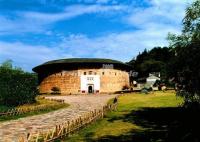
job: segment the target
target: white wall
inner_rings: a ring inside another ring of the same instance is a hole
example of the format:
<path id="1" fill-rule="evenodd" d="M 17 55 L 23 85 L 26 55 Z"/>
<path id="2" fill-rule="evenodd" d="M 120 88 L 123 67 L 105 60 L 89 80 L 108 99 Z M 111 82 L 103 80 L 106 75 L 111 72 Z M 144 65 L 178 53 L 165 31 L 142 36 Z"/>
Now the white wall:
<path id="1" fill-rule="evenodd" d="M 156 82 L 157 79 L 148 79 L 147 77 L 147 82 Z"/>
<path id="2" fill-rule="evenodd" d="M 87 93 L 88 89 L 88 85 L 91 84 L 95 85 L 94 86 L 94 90 L 96 93 L 96 90 L 100 91 L 100 76 L 98 75 L 81 75 L 81 91 L 86 91 Z"/>

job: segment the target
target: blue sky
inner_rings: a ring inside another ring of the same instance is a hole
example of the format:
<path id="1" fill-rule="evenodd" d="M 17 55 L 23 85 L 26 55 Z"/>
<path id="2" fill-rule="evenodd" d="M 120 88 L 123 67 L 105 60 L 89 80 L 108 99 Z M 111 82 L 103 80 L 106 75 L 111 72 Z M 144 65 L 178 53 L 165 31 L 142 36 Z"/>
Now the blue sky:
<path id="1" fill-rule="evenodd" d="M 182 25 L 181 23 L 184 16 L 185 9 L 193 0 L 0 0 L 0 63 L 8 59 L 12 59 L 15 66 L 21 67 L 25 70 L 30 71 L 35 66 L 47 61 L 62 58 L 87 57 L 94 58 L 108 58 L 120 60 L 125 62 L 130 60 L 145 49 L 150 49 L 156 46 L 167 46 L 168 44 L 166 39 L 168 32 L 180 34 Z"/>

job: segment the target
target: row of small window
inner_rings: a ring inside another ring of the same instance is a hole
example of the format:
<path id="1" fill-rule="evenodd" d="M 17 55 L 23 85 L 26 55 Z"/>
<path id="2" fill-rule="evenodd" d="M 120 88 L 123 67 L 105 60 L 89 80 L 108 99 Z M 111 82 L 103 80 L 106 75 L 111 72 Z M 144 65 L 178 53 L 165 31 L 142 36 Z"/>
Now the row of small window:
<path id="1" fill-rule="evenodd" d="M 90 70 L 88 74 L 90 75 L 93 75 L 93 72 L 91 71 Z M 87 72 L 84 72 L 84 75 L 87 75 Z M 94 72 L 94 76 L 95 75 L 98 73 Z"/>
<path id="2" fill-rule="evenodd" d="M 89 71 L 88 75 L 93 75 L 93 72 L 91 71 Z M 87 75 L 87 72 L 84 72 L 84 75 Z M 105 72 L 102 72 L 102 75 L 105 75 Z M 95 75 L 98 73 L 94 72 L 94 76 Z M 117 75 L 117 73 L 114 74 Z M 110 73 L 111 75 L 111 72 Z"/>
<path id="3" fill-rule="evenodd" d="M 86 75 L 97 75 L 97 73 L 92 71 L 87 72 L 89 73 L 85 72 L 82 74 Z M 62 76 L 66 73 L 64 72 L 57 74 L 53 74 L 56 75 L 61 75 Z M 71 75 L 78 75 L 78 73 L 71 73 Z M 102 72 L 102 75 L 105 75 L 105 72 Z M 112 73 L 113 72 L 109 72 L 110 76 Z M 118 73 L 114 73 L 116 77 L 117 74 Z M 120 73 L 119 74 L 120 76 Z"/>
<path id="4" fill-rule="evenodd" d="M 87 77 L 88 82 L 89 81 L 93 81 L 95 79 L 92 77 Z"/>

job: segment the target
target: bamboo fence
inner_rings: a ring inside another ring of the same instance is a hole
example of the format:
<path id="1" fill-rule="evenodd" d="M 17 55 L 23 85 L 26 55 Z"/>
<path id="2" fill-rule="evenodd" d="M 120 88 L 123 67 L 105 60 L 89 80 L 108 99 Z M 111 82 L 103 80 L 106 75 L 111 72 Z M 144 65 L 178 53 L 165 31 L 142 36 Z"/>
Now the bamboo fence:
<path id="1" fill-rule="evenodd" d="M 44 104 L 42 105 L 32 106 L 30 107 L 16 108 L 9 109 L 5 111 L 1 112 L 0 113 L 0 117 L 3 116 L 16 116 L 27 113 L 32 112 L 47 110 L 50 108 L 56 106 L 53 104 Z M 64 103 L 64 100 L 49 99 L 52 101 L 55 101 L 60 103 Z"/>
<path id="2" fill-rule="evenodd" d="M 94 122 L 99 119 L 104 117 L 105 113 L 109 111 L 116 110 L 117 104 L 118 103 L 111 103 L 113 104 L 108 104 L 104 106 L 100 109 L 96 109 L 76 118 L 73 120 L 61 123 L 62 124 L 57 125 L 53 128 L 48 131 L 43 130 L 39 132 L 32 134 L 33 133 L 28 133 L 26 137 L 19 137 L 19 141 L 17 142 L 50 142 L 61 138 L 66 137 L 85 126 L 90 123 Z"/>

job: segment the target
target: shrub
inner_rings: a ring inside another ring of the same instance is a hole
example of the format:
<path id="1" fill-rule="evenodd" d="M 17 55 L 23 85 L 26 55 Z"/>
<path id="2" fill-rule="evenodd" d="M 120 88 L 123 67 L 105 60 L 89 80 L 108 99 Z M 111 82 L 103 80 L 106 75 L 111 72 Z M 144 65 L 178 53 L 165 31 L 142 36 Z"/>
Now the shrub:
<path id="1" fill-rule="evenodd" d="M 141 89 L 141 93 L 148 94 L 149 93 L 148 89 L 144 87 L 144 88 Z"/>
<path id="2" fill-rule="evenodd" d="M 52 87 L 51 91 L 53 92 L 50 94 L 60 94 L 61 92 L 60 93 L 60 88 L 58 87 Z"/>
<path id="3" fill-rule="evenodd" d="M 20 69 L 15 69 L 2 66 L 0 66 L 0 104 L 2 105 L 11 106 L 15 106 L 28 103 L 32 103 L 35 102 L 35 98 L 38 93 L 36 88 L 37 86 L 37 76 L 34 74 L 25 72 Z"/>
<path id="4" fill-rule="evenodd" d="M 129 88 L 129 86 L 128 85 L 124 85 L 122 89 L 123 90 L 128 90 Z"/>

